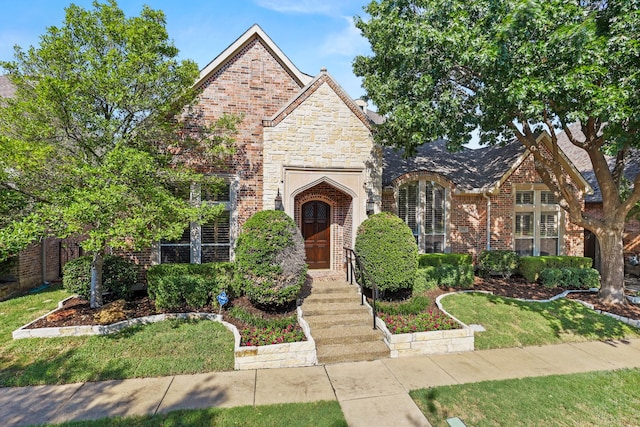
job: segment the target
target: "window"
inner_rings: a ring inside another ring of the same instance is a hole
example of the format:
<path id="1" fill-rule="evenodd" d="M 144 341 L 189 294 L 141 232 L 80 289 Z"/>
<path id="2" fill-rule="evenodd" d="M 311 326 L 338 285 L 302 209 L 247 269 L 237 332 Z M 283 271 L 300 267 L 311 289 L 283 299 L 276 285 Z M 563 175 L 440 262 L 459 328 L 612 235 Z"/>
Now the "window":
<path id="1" fill-rule="evenodd" d="M 515 222 L 514 226 L 515 244 L 514 251 L 520 255 L 558 255 L 560 251 L 560 210 L 555 200 L 553 193 L 549 191 L 529 190 L 525 191 L 517 191 L 515 197 Z"/>
<path id="2" fill-rule="evenodd" d="M 210 203 L 223 204 L 225 208 L 224 212 L 213 221 L 202 224 L 192 223 L 184 231 L 181 237 L 174 241 L 164 240 L 160 242 L 160 263 L 200 263 L 229 261 L 231 245 L 230 225 L 231 185 L 227 182 L 221 189 L 217 187 L 212 187 L 192 185 L 190 193 L 192 202 L 198 203 L 202 200 Z"/>
<path id="3" fill-rule="evenodd" d="M 398 191 L 398 215 L 409 227 L 415 236 L 420 252 L 445 252 L 445 216 L 446 212 L 445 205 L 445 188 L 431 181 L 422 180 L 409 183 L 400 187 Z"/>

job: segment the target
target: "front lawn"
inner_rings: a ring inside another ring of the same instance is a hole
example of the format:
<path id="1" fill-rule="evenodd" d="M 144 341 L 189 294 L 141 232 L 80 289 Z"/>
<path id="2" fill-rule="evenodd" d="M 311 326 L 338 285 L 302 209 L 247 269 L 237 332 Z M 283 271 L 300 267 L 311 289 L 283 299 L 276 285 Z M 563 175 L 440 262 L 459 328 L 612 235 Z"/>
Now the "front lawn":
<path id="1" fill-rule="evenodd" d="M 618 426 L 626 426 L 637 425 L 640 418 L 640 369 L 625 370 L 529 378 L 486 382 L 413 390 L 410 394 L 433 426 L 448 426 L 446 419 L 452 417 L 458 417 L 468 426 Z"/>
<path id="2" fill-rule="evenodd" d="M 335 427 L 346 427 L 347 424 L 337 401 L 324 401 L 323 402 L 299 403 L 273 405 L 252 407 L 248 406 L 232 408 L 213 408 L 198 410 L 184 410 L 176 411 L 165 414 L 120 418 L 109 418 L 95 421 L 71 422 L 56 425 L 60 427 L 78 427 L 82 426 L 101 427 L 151 427 L 160 426 L 164 427 L 191 426 L 213 427 L 234 426 L 275 427 L 283 426 L 300 427 L 330 426 Z"/>
<path id="3" fill-rule="evenodd" d="M 208 321 L 185 321 L 173 320 L 128 328 L 119 333 L 110 335 L 61 338 L 11 340 L 12 331 L 56 307 L 57 302 L 70 295 L 58 287 L 38 294 L 25 296 L 0 303 L 0 386 L 20 386 L 46 384 L 58 384 L 139 377 L 147 377 L 228 370 L 233 370 L 233 335 L 220 323 Z"/>
<path id="4" fill-rule="evenodd" d="M 515 347 L 610 339 L 639 338 L 640 334 L 637 329 L 604 315 L 599 314 L 581 304 L 571 300 L 561 299 L 546 303 L 538 302 L 525 302 L 514 299 L 481 293 L 458 293 L 446 297 L 441 300 L 444 309 L 466 324 L 481 324 L 487 331 L 475 333 L 475 349 L 482 349 Z"/>

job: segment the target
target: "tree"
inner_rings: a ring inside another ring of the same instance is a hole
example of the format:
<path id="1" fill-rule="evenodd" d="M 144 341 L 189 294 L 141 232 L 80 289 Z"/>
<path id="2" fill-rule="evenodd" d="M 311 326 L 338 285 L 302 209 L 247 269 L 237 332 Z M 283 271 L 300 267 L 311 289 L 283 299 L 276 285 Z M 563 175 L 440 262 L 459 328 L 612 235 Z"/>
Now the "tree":
<path id="1" fill-rule="evenodd" d="M 184 197 L 184 183 L 200 184 L 215 180 L 191 171 L 175 154 L 187 154 L 212 162 L 229 152 L 238 117 L 224 116 L 212 125 L 206 124 L 195 107 L 197 94 L 192 85 L 198 76 L 198 67 L 193 61 L 176 59 L 178 51 L 167 36 L 164 13 L 144 7 L 138 17 L 127 18 L 113 0 L 103 4 L 94 1 L 91 11 L 72 5 L 67 8 L 63 27 L 49 27 L 38 45 L 25 51 L 16 46 L 14 61 L 2 63 L 16 89 L 16 97 L 0 102 L 0 133 L 3 139 L 0 148 L 0 199 L 12 204 L 0 209 L 0 260 L 14 254 L 28 244 L 45 236 L 83 235 L 82 247 L 93 256 L 91 307 L 102 306 L 102 262 L 106 249 L 142 249 L 163 238 L 177 238 L 189 222 L 211 218 L 219 213 L 220 208 L 192 204 Z"/>
<path id="2" fill-rule="evenodd" d="M 547 0 L 382 0 L 372 2 L 364 9 L 372 16 L 368 21 L 356 16 L 356 25 L 370 41 L 373 56 L 358 56 L 354 62 L 355 73 L 364 78 L 363 86 L 386 119 L 376 137 L 382 143 L 404 147 L 410 155 L 417 145 L 443 137 L 448 138 L 448 148 L 456 149 L 469 140 L 472 130 L 479 129 L 481 144 L 495 144 L 516 138 L 532 153 L 538 173 L 574 223 L 594 233 L 599 241 L 603 261 L 600 297 L 606 303 L 624 304 L 622 232 L 627 215 L 640 199 L 640 177 L 636 176 L 624 192 L 623 169 L 630 150 L 640 148 L 638 129 L 640 118 L 640 0 L 585 1 Z M 557 134 L 564 129 L 572 144 L 588 153 L 602 194 L 604 216 L 599 218 L 584 211 L 581 195 L 559 162 Z M 546 149 L 535 136 L 543 129 L 550 134 L 551 145 Z M 573 135 L 568 125 L 580 122 L 582 135 Z M 609 169 L 606 154 L 615 156 L 615 164 Z"/>

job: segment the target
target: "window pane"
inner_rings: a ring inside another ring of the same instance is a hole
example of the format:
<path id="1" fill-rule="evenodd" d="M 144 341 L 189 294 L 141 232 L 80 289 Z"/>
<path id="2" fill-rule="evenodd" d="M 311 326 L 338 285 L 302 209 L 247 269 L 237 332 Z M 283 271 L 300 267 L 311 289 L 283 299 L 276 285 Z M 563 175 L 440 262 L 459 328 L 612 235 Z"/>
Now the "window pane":
<path id="1" fill-rule="evenodd" d="M 540 237 L 558 237 L 558 214 L 554 212 L 555 213 L 542 213 L 540 216 Z"/>
<path id="2" fill-rule="evenodd" d="M 425 234 L 443 234 L 445 226 L 444 227 L 445 210 L 444 206 L 445 198 L 445 189 L 437 184 L 428 183 L 426 186 L 425 203 Z"/>
<path id="3" fill-rule="evenodd" d="M 399 189 L 398 212 L 399 217 L 407 224 L 412 231 L 414 235 L 417 235 L 416 206 L 417 208 L 418 188 L 417 183 L 411 183 Z"/>
<path id="4" fill-rule="evenodd" d="M 162 245 L 160 249 L 161 255 L 160 263 L 190 263 L 190 247 L 188 246 Z"/>
<path id="5" fill-rule="evenodd" d="M 230 243 L 230 216 L 228 211 L 225 211 L 214 221 L 202 225 L 202 244 L 211 244 Z"/>
<path id="6" fill-rule="evenodd" d="M 162 239 L 161 244 L 190 244 L 190 229 L 188 226 L 183 232 L 182 236 L 176 240 L 171 241 L 169 240 L 163 240 Z"/>
<path id="7" fill-rule="evenodd" d="M 541 193 L 541 203 L 544 204 L 556 204 L 556 201 L 554 196 L 552 192 L 548 191 L 544 191 L 542 192 Z"/>
<path id="8" fill-rule="evenodd" d="M 225 262 L 229 261 L 230 257 L 229 253 L 231 248 L 228 246 L 202 246 L 202 263 L 213 262 Z"/>
<path id="9" fill-rule="evenodd" d="M 554 256 L 558 255 L 558 238 L 540 238 L 540 256 Z"/>
<path id="10" fill-rule="evenodd" d="M 516 204 L 523 205 L 528 205 L 533 204 L 534 192 L 532 191 L 517 191 L 516 194 Z"/>
<path id="11" fill-rule="evenodd" d="M 201 198 L 203 201 L 216 202 L 226 202 L 230 201 L 230 183 L 222 183 L 221 185 L 207 184 L 203 184 L 201 190 Z"/>
<path id="12" fill-rule="evenodd" d="M 534 235 L 533 224 L 533 213 L 531 212 L 529 213 L 517 213 L 515 217 L 515 233 L 516 237 L 525 237 Z"/>
<path id="13" fill-rule="evenodd" d="M 444 253 L 444 235 L 432 235 L 430 236 L 426 236 L 425 241 L 425 253 Z"/>
<path id="14" fill-rule="evenodd" d="M 515 251 L 519 256 L 533 255 L 533 249 L 534 243 L 533 239 L 515 239 Z"/>

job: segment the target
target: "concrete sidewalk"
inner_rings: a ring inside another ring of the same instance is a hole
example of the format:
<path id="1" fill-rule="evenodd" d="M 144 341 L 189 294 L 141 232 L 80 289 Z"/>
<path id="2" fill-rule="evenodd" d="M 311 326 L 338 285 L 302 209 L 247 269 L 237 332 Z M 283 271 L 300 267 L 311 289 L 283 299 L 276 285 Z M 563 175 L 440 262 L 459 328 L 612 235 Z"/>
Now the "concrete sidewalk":
<path id="1" fill-rule="evenodd" d="M 350 426 L 429 426 L 428 421 L 408 395 L 408 391 L 421 388 L 481 381 L 640 367 L 640 340 L 597 342 L 479 351 L 455 354 L 335 364 L 302 368 L 238 371 L 65 385 L 16 388 L 0 388 L 0 418 L 2 425 L 18 426 L 131 415 L 153 414 L 183 409 L 337 400 Z"/>

